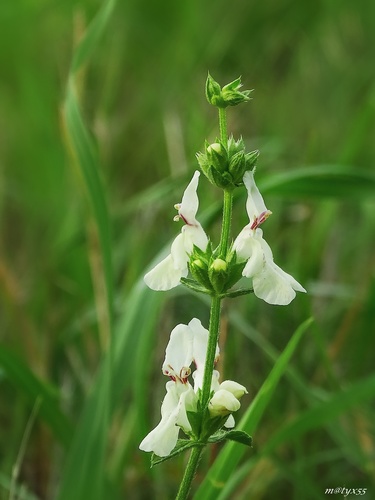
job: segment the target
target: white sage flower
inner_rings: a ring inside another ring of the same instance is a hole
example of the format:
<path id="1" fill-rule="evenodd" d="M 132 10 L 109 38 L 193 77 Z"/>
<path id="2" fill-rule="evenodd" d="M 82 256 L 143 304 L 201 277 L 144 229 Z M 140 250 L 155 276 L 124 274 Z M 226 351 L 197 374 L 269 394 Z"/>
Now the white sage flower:
<path id="1" fill-rule="evenodd" d="M 180 427 L 185 433 L 189 433 L 192 429 L 187 416 L 187 411 L 196 412 L 198 403 L 198 391 L 202 389 L 209 331 L 202 326 L 198 319 L 193 318 L 188 325 L 180 324 L 173 329 L 166 350 L 166 354 L 162 369 L 163 373 L 172 379 L 166 384 L 167 393 L 161 407 L 161 419 L 159 423 L 143 440 L 140 445 L 140 449 L 144 451 L 151 451 L 161 457 L 168 456 L 176 445 Z M 211 389 L 215 393 L 209 404 L 209 409 L 211 416 L 224 415 L 229 415 L 224 425 L 227 429 L 234 427 L 235 423 L 231 411 L 237 411 L 240 406 L 239 400 L 247 391 L 243 386 L 232 381 L 225 381 L 219 384 L 219 372 L 214 369 L 212 378 Z M 191 372 L 190 366 L 194 363 L 196 368 L 192 375 L 194 382 L 194 389 L 188 379 Z M 216 347 L 216 360 L 219 355 L 219 348 Z"/>
<path id="2" fill-rule="evenodd" d="M 144 280 L 147 286 L 152 289 L 158 291 L 168 290 L 179 285 L 181 277 L 187 277 L 189 256 L 192 253 L 194 244 L 205 252 L 208 243 L 208 239 L 201 225 L 195 218 L 199 205 L 199 200 L 197 194 L 197 190 L 200 173 L 196 170 L 192 179 L 184 192 L 182 200 L 180 204 L 174 205 L 179 214 L 173 220 L 182 219 L 185 224 L 182 228 L 180 234 L 176 237 L 171 246 L 171 251 L 169 255 L 144 276 Z"/>
<path id="3" fill-rule="evenodd" d="M 272 251 L 267 243 L 263 238 L 263 232 L 259 227 L 268 217 L 271 213 L 266 207 L 262 197 L 254 181 L 254 171 L 249 171 L 245 173 L 243 180 L 248 193 L 246 207 L 249 218 L 249 224 L 245 226 L 237 237 L 233 245 L 233 250 L 235 250 L 240 261 L 247 261 L 243 271 L 243 276 L 253 279 L 253 287 L 255 295 L 270 304 L 287 305 L 295 298 L 296 291 L 307 292 L 293 277 L 285 272 L 278 266 L 274 263 Z"/>

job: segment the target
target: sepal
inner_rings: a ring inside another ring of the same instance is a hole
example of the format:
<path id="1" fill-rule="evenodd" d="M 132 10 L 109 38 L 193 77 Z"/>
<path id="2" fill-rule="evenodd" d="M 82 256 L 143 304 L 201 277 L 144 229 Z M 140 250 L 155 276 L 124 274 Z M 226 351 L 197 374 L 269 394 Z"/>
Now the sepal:
<path id="1" fill-rule="evenodd" d="M 209 268 L 208 272 L 210 281 L 216 293 L 220 294 L 226 286 L 227 281 L 228 277 L 228 266 L 226 261 L 222 259 L 218 258 L 212 261 L 212 263 Z"/>
<path id="2" fill-rule="evenodd" d="M 207 76 L 205 91 L 208 102 L 213 105 L 219 107 L 225 107 L 224 102 L 221 96 L 221 88 L 219 84 L 213 79 L 209 73 L 208 74 L 208 78 Z"/>
<path id="3" fill-rule="evenodd" d="M 231 156 L 229 166 L 229 171 L 232 176 L 234 183 L 237 184 L 242 183 L 243 176 L 246 169 L 246 159 L 244 151 L 240 151 Z"/>
<path id="4" fill-rule="evenodd" d="M 221 93 L 222 97 L 226 104 L 226 106 L 234 106 L 239 104 L 243 102 L 249 101 L 250 99 L 249 94 L 254 90 L 239 91 L 242 86 L 241 77 L 238 77 L 237 79 L 224 86 Z"/>
<path id="5" fill-rule="evenodd" d="M 195 412 L 191 411 L 187 411 L 186 414 L 192 429 L 192 435 L 196 437 L 199 437 L 201 433 L 202 423 L 202 413 L 199 409 Z"/>
<path id="6" fill-rule="evenodd" d="M 251 170 L 252 170 L 255 165 L 260 154 L 259 150 L 255 150 L 248 153 L 247 152 L 245 156 L 246 160 L 246 171 Z"/>
<path id="7" fill-rule="evenodd" d="M 235 187 L 232 176 L 229 172 L 224 172 L 222 173 L 218 171 L 211 165 L 209 165 L 206 177 L 215 185 L 220 188 L 225 189 L 232 189 Z"/>
<path id="8" fill-rule="evenodd" d="M 203 420 L 201 432 L 201 436 L 200 437 L 202 441 L 206 441 L 220 429 L 223 427 L 228 418 L 228 415 L 222 416 L 218 416 L 212 417 L 207 408 Z"/>
<path id="9" fill-rule="evenodd" d="M 207 263 L 200 259 L 191 259 L 189 264 L 189 268 L 191 273 L 193 277 L 197 282 L 208 290 L 212 292 L 212 286 L 209 278 L 208 267 Z"/>
<path id="10" fill-rule="evenodd" d="M 224 145 L 219 141 L 206 147 L 206 154 L 208 163 L 214 167 L 214 168 L 220 172 L 224 172 L 228 170 L 228 155 Z"/>
<path id="11" fill-rule="evenodd" d="M 229 106 L 233 106 L 250 100 L 249 94 L 253 91 L 251 90 L 239 91 L 242 86 L 241 77 L 238 78 L 221 88 L 219 84 L 214 80 L 209 73 L 206 82 L 206 97 L 209 103 L 220 108 L 225 108 Z"/>

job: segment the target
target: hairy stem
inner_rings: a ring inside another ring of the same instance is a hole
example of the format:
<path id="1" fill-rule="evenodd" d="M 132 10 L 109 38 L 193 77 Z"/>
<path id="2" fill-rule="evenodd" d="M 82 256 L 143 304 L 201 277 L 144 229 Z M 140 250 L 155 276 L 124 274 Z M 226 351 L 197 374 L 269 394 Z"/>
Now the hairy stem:
<path id="1" fill-rule="evenodd" d="M 227 122 L 226 109 L 224 108 L 219 108 L 219 117 L 220 137 L 221 140 L 224 144 L 225 147 L 228 139 L 227 128 Z"/>
<path id="2" fill-rule="evenodd" d="M 207 408 L 210 400 L 212 377 L 214 368 L 216 348 L 218 343 L 220 328 L 221 297 L 217 295 L 211 297 L 209 333 L 201 397 L 201 402 L 203 411 Z M 228 250 L 230 234 L 232 212 L 233 194 L 231 190 L 224 190 L 223 216 L 220 243 L 219 245 L 221 258 L 225 259 Z M 197 447 L 192 449 L 186 469 L 177 495 L 176 500 L 185 500 L 189 493 L 193 479 L 197 469 L 203 448 Z M 226 147 L 228 140 L 226 110 L 219 107 L 219 118 L 220 136 L 221 140 Z"/>
<path id="3" fill-rule="evenodd" d="M 186 467 L 184 476 L 180 485 L 180 487 L 175 500 L 186 500 L 188 496 L 199 462 L 203 448 L 199 447 L 194 447 L 191 452 L 188 463 Z"/>
<path id="4" fill-rule="evenodd" d="M 225 259 L 228 250 L 230 235 L 231 222 L 232 214 L 233 196 L 233 192 L 225 189 L 224 194 L 223 219 L 222 224 L 220 246 L 220 257 Z"/>
<path id="5" fill-rule="evenodd" d="M 202 406 L 203 408 L 207 407 L 210 398 L 212 377 L 214 366 L 216 347 L 218 342 L 220 321 L 220 315 L 221 297 L 214 296 L 211 300 L 210 320 L 209 329 L 209 336 L 207 349 L 204 375 L 201 398 Z"/>

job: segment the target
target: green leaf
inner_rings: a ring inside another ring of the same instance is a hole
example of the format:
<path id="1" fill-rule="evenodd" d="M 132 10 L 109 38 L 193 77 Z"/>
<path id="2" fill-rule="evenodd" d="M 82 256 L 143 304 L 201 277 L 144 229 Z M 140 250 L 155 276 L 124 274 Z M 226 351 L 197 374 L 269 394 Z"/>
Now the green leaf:
<path id="1" fill-rule="evenodd" d="M 231 291 L 229 291 L 221 295 L 221 297 L 234 298 L 244 295 L 246 295 L 254 292 L 255 291 L 251 288 L 247 289 L 239 289 Z"/>
<path id="2" fill-rule="evenodd" d="M 228 431 L 220 430 L 210 437 L 208 441 L 210 443 L 215 443 L 220 442 L 224 440 L 229 440 L 237 442 L 252 447 L 252 440 L 251 436 L 247 433 L 243 431 L 239 430 L 232 430 Z"/>
<path id="3" fill-rule="evenodd" d="M 196 441 L 183 439 L 178 439 L 176 446 L 168 456 L 164 457 L 159 457 L 152 453 L 151 460 L 151 467 L 152 467 L 170 459 L 191 448 L 196 447 L 204 447 L 206 443 L 201 443 Z"/>
<path id="4" fill-rule="evenodd" d="M 371 172 L 345 166 L 337 165 L 318 165 L 271 175 L 259 181 L 259 187 L 263 193 L 271 193 L 288 197 L 295 197 L 299 198 L 308 197 L 319 197 L 362 198 L 368 196 L 374 196 L 375 192 L 375 175 Z"/>
<path id="5" fill-rule="evenodd" d="M 242 430 L 250 433 L 254 433 L 260 420 L 276 389 L 279 381 L 285 370 L 302 337 L 312 322 L 312 318 L 309 318 L 298 328 L 290 340 L 285 349 L 278 359 L 266 380 L 263 384 L 254 400 L 238 425 L 238 430 Z M 244 453 L 244 448 L 237 446 L 235 442 L 227 443 L 208 472 L 205 478 L 196 492 L 196 498 L 200 500 L 215 500 L 228 479 L 233 472 Z"/>
<path id="6" fill-rule="evenodd" d="M 199 293 L 203 293 L 206 294 L 211 295 L 212 292 L 201 285 L 194 280 L 187 278 L 181 278 L 181 283 L 187 287 Z"/>
<path id="7" fill-rule="evenodd" d="M 231 440 L 251 447 L 252 445 L 252 439 L 250 435 L 244 431 L 238 430 L 231 430 L 226 433 L 225 439 Z"/>

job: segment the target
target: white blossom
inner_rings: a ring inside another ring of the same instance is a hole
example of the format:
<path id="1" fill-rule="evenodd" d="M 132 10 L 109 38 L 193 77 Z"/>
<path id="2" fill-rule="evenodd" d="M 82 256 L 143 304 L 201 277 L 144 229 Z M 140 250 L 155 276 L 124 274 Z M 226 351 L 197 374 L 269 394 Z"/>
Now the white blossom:
<path id="1" fill-rule="evenodd" d="M 180 324 L 173 329 L 166 350 L 166 354 L 162 369 L 163 373 L 172 379 L 166 384 L 167 393 L 163 401 L 161 409 L 161 419 L 159 423 L 143 440 L 140 445 L 140 449 L 144 451 L 151 451 L 161 457 L 168 456 L 176 445 L 180 427 L 186 434 L 192 430 L 187 415 L 187 411 L 197 412 L 198 394 L 203 384 L 204 373 L 209 332 L 202 325 L 198 319 L 193 318 L 188 325 Z M 240 406 L 239 399 L 247 392 L 245 387 L 232 381 L 225 381 L 219 384 L 219 372 L 214 369 L 212 378 L 211 389 L 215 393 L 208 406 L 211 416 L 224 415 L 229 415 L 224 425 L 228 428 L 234 427 L 235 423 L 231 413 L 238 410 Z M 188 379 L 191 372 L 190 366 L 194 363 L 195 367 L 192 377 L 194 381 L 194 389 Z M 219 348 L 216 347 L 215 361 L 219 355 Z"/>
<path id="2" fill-rule="evenodd" d="M 267 243 L 263 238 L 263 232 L 259 227 L 268 217 L 271 213 L 266 207 L 263 199 L 254 181 L 254 171 L 249 171 L 245 173 L 243 180 L 248 192 L 246 207 L 249 219 L 249 224 L 245 226 L 237 237 L 233 245 L 233 250 L 235 250 L 240 261 L 247 261 L 243 271 L 243 276 L 253 279 L 253 287 L 255 295 L 260 298 L 271 304 L 286 305 L 290 303 L 296 295 L 296 291 L 307 292 L 293 277 L 285 272 L 278 266 L 274 263 L 272 251 Z"/>
<path id="3" fill-rule="evenodd" d="M 188 276 L 188 267 L 189 255 L 192 253 L 194 244 L 205 252 L 208 243 L 208 239 L 201 225 L 195 218 L 199 205 L 199 200 L 197 194 L 197 190 L 200 173 L 196 170 L 192 179 L 185 190 L 180 204 L 174 205 L 179 214 L 173 220 L 182 219 L 185 224 L 182 228 L 180 234 L 176 237 L 171 246 L 170 254 L 145 275 L 144 280 L 148 287 L 156 291 L 167 290 L 176 287 L 180 282 L 180 278 Z"/>

